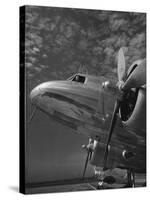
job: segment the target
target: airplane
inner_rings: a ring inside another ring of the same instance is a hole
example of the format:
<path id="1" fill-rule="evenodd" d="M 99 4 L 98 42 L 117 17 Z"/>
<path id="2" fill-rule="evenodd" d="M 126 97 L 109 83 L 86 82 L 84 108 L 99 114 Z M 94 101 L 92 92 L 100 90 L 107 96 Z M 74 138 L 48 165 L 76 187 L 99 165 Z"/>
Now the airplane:
<path id="1" fill-rule="evenodd" d="M 92 75 L 79 73 L 75 74 L 66 80 L 51 81 L 42 83 L 33 89 L 30 94 L 31 103 L 35 106 L 35 110 L 32 114 L 30 120 L 31 121 L 37 108 L 61 123 L 74 130 L 78 134 L 83 134 L 89 138 L 89 144 L 81 146 L 87 151 L 87 155 L 83 172 L 83 179 L 84 179 L 88 163 L 92 164 L 95 170 L 95 174 L 99 181 L 98 189 L 101 188 L 102 183 L 114 183 L 116 179 L 113 175 L 108 175 L 107 172 L 114 172 L 114 169 L 126 170 L 127 187 L 135 187 L 135 173 L 146 173 L 146 59 L 138 60 L 136 61 L 127 69 L 125 61 L 124 49 L 123 47 L 119 50 L 118 55 L 117 68 L 118 80 L 112 78 L 109 80 L 105 77 L 96 76 Z"/>

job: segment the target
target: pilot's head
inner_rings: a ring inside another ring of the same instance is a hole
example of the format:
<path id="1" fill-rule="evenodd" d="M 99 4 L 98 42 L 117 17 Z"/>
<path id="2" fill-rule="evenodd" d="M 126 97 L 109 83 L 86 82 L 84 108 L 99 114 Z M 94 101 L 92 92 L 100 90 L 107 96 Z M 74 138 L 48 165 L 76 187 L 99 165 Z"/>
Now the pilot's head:
<path id="1" fill-rule="evenodd" d="M 76 74 L 75 81 L 79 82 L 79 76 L 77 75 Z"/>

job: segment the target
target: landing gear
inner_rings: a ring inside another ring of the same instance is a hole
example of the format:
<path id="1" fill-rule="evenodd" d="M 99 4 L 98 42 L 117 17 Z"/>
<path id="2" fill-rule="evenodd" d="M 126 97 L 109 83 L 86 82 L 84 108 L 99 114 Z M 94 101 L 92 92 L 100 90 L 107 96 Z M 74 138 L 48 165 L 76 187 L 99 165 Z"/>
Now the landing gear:
<path id="1" fill-rule="evenodd" d="M 104 189 L 104 183 L 105 182 L 102 181 L 98 182 L 97 189 Z"/>
<path id="2" fill-rule="evenodd" d="M 134 188 L 135 186 L 135 173 L 133 169 L 128 169 L 127 172 L 127 177 L 128 181 L 125 187 L 126 188 L 130 188 L 130 187 Z"/>
<path id="3" fill-rule="evenodd" d="M 112 184 L 113 184 L 117 181 L 116 180 L 113 176 L 106 176 L 105 178 L 98 183 L 97 189 L 105 189 L 104 185 L 110 186 L 111 188 Z"/>

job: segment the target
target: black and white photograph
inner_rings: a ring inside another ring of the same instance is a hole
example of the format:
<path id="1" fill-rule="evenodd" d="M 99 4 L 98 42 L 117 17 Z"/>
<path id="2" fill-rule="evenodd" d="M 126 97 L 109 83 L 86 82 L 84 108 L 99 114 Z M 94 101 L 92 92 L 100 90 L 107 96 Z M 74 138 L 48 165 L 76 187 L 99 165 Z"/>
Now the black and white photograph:
<path id="1" fill-rule="evenodd" d="M 20 192 L 26 194 L 68 192 L 119 189 L 129 189 L 141 187 L 146 187 L 146 78 L 146 12 L 140 12 L 114 11 L 106 10 L 57 7 L 28 5 L 20 7 Z"/>

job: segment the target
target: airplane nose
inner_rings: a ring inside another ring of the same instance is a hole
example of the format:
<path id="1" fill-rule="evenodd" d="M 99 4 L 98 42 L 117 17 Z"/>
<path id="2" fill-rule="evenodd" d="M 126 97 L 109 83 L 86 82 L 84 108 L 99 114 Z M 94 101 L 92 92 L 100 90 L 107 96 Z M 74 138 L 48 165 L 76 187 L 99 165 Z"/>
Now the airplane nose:
<path id="1" fill-rule="evenodd" d="M 37 100 L 41 93 L 41 91 L 39 87 L 38 86 L 33 89 L 32 90 L 30 94 L 30 99 L 32 104 L 34 104 Z"/>
<path id="2" fill-rule="evenodd" d="M 37 86 L 33 89 L 32 90 L 30 94 L 31 103 L 33 104 L 37 103 L 37 102 L 39 98 L 43 93 L 46 88 L 47 88 L 48 82 L 44 82 L 46 83 L 43 83 Z"/>

